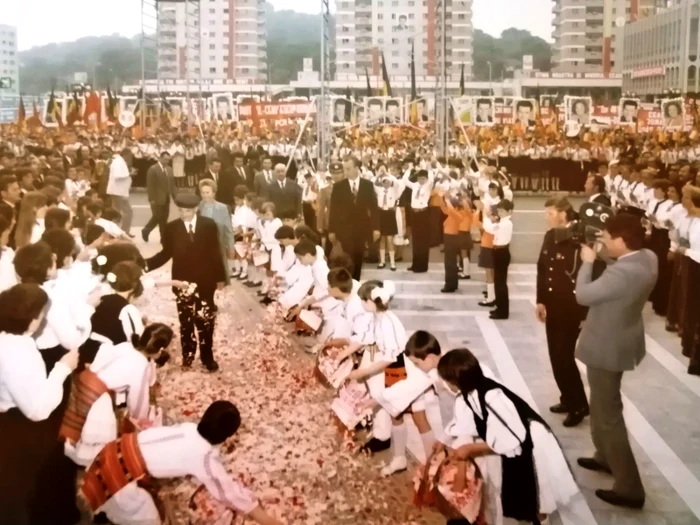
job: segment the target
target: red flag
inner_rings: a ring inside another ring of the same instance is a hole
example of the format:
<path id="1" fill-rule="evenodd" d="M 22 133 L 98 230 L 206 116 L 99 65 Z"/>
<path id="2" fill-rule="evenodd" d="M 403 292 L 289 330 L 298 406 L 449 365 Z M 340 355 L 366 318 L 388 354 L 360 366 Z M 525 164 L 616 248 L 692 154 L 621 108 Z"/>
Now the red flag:
<path id="1" fill-rule="evenodd" d="M 74 91 L 73 96 L 70 100 L 67 113 L 66 120 L 67 125 L 71 126 L 78 122 L 82 121 L 80 104 L 76 93 Z"/>
<path id="2" fill-rule="evenodd" d="M 252 100 L 251 107 L 252 132 L 253 135 L 257 136 L 259 132 L 259 128 L 260 124 L 259 120 L 257 102 L 254 100 Z"/>
<path id="3" fill-rule="evenodd" d="M 101 122 L 101 113 L 102 107 L 101 98 L 98 92 L 94 91 L 89 95 L 86 104 L 84 119 L 87 124 L 92 128 L 96 128 L 100 126 Z"/>
<path id="4" fill-rule="evenodd" d="M 24 124 L 26 117 L 26 111 L 22 95 L 20 95 L 19 105 L 18 112 L 17 123 L 20 125 Z"/>

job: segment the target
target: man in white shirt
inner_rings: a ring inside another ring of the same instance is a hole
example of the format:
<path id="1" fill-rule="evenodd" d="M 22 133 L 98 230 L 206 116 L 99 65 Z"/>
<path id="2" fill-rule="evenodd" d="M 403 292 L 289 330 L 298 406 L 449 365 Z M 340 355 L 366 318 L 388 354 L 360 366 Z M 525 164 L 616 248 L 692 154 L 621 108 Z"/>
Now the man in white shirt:
<path id="1" fill-rule="evenodd" d="M 130 231 L 133 215 L 133 211 L 129 199 L 130 190 L 132 181 L 129 166 L 126 160 L 131 158 L 131 152 L 127 149 L 123 149 L 120 154 L 114 156 L 111 162 L 106 194 L 110 196 L 113 204 L 121 213 L 122 217 L 122 228 L 131 238 L 133 236 Z"/>
<path id="2" fill-rule="evenodd" d="M 498 213 L 500 220 L 491 226 L 494 237 L 493 253 L 494 265 L 495 308 L 490 314 L 491 319 L 501 320 L 508 319 L 509 315 L 509 295 L 507 281 L 510 256 L 509 245 L 512 239 L 513 231 L 513 225 L 511 219 L 513 204 L 511 201 L 505 199 L 497 204 Z"/>
<path id="3" fill-rule="evenodd" d="M 413 260 L 409 271 L 416 273 L 424 273 L 428 271 L 430 244 L 430 217 L 428 208 L 433 185 L 433 179 L 429 171 L 423 170 L 419 170 L 416 175 L 416 182 L 410 182 L 411 170 L 407 170 L 402 179 L 403 183 L 412 190 L 411 203 L 411 224 L 413 247 Z"/>

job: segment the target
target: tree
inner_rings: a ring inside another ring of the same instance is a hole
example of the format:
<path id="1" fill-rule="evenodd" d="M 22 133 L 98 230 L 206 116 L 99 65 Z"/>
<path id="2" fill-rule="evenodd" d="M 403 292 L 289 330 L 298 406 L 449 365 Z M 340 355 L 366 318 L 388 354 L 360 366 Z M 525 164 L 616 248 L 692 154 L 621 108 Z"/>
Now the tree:
<path id="1" fill-rule="evenodd" d="M 488 62 L 491 63 L 492 80 L 499 81 L 508 76 L 509 70 L 522 68 L 522 56 L 527 55 L 533 55 L 533 67 L 541 71 L 550 71 L 552 51 L 550 44 L 538 37 L 533 36 L 528 31 L 513 28 L 502 31 L 501 38 L 495 38 L 478 29 L 474 30 L 473 43 L 473 79 L 483 81 L 489 79 L 489 71 Z"/>

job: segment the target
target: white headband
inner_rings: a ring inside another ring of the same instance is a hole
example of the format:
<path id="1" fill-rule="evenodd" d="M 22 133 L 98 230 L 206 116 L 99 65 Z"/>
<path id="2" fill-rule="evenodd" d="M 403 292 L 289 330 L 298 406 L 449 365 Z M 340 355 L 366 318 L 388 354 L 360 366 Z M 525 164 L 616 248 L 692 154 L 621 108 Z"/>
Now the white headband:
<path id="1" fill-rule="evenodd" d="M 382 286 L 378 286 L 374 288 L 371 292 L 370 296 L 373 301 L 380 299 L 383 304 L 387 305 L 394 295 L 396 291 L 394 283 L 391 281 L 384 281 Z"/>

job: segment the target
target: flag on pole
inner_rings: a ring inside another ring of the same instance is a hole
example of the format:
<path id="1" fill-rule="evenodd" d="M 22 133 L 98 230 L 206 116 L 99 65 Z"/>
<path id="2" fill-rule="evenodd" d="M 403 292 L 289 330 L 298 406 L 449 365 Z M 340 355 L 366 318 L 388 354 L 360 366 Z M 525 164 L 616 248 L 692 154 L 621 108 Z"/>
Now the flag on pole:
<path id="1" fill-rule="evenodd" d="M 52 88 L 47 106 L 46 116 L 47 114 L 47 120 L 52 119 L 50 122 L 55 123 L 60 127 L 63 126 L 62 116 L 57 103 L 54 91 L 55 89 L 53 86 Z"/>
<path id="2" fill-rule="evenodd" d="M 108 122 L 115 122 L 118 118 L 119 109 L 118 106 L 118 101 L 111 91 L 111 90 L 108 84 L 107 89 L 107 105 L 106 116 Z"/>
<path id="3" fill-rule="evenodd" d="M 381 55 L 382 63 L 382 81 L 383 79 L 382 94 L 385 96 L 392 97 L 392 92 L 388 73 L 384 56 L 382 51 Z"/>
<path id="4" fill-rule="evenodd" d="M 101 122 L 102 107 L 100 95 L 97 91 L 92 91 L 88 97 L 86 103 L 84 118 L 85 121 L 92 129 L 99 128 Z"/>
<path id="5" fill-rule="evenodd" d="M 464 63 L 462 63 L 461 67 L 461 71 L 459 89 L 459 95 L 464 97 L 465 93 L 465 86 Z"/>
<path id="6" fill-rule="evenodd" d="M 41 119 L 39 107 L 36 98 L 33 101 L 33 115 L 26 119 L 26 126 L 30 129 L 41 127 Z"/>
<path id="7" fill-rule="evenodd" d="M 26 111 L 23 99 L 23 97 L 20 93 L 19 105 L 18 110 L 17 123 L 19 126 L 23 126 L 25 122 L 26 118 Z"/>
<path id="8" fill-rule="evenodd" d="M 365 67 L 366 83 L 366 97 L 371 97 L 373 94 L 370 80 L 367 67 L 366 69 Z"/>
<path id="9" fill-rule="evenodd" d="M 411 79 L 411 88 L 410 111 L 410 123 L 417 126 L 419 119 L 417 104 L 417 90 L 416 86 L 415 63 L 414 45 L 412 42 L 411 59 L 410 69 Z"/>
<path id="10" fill-rule="evenodd" d="M 77 96 L 77 92 L 74 91 L 73 96 L 70 100 L 67 112 L 66 124 L 70 126 L 74 125 L 81 120 L 80 107 L 79 101 Z"/>

